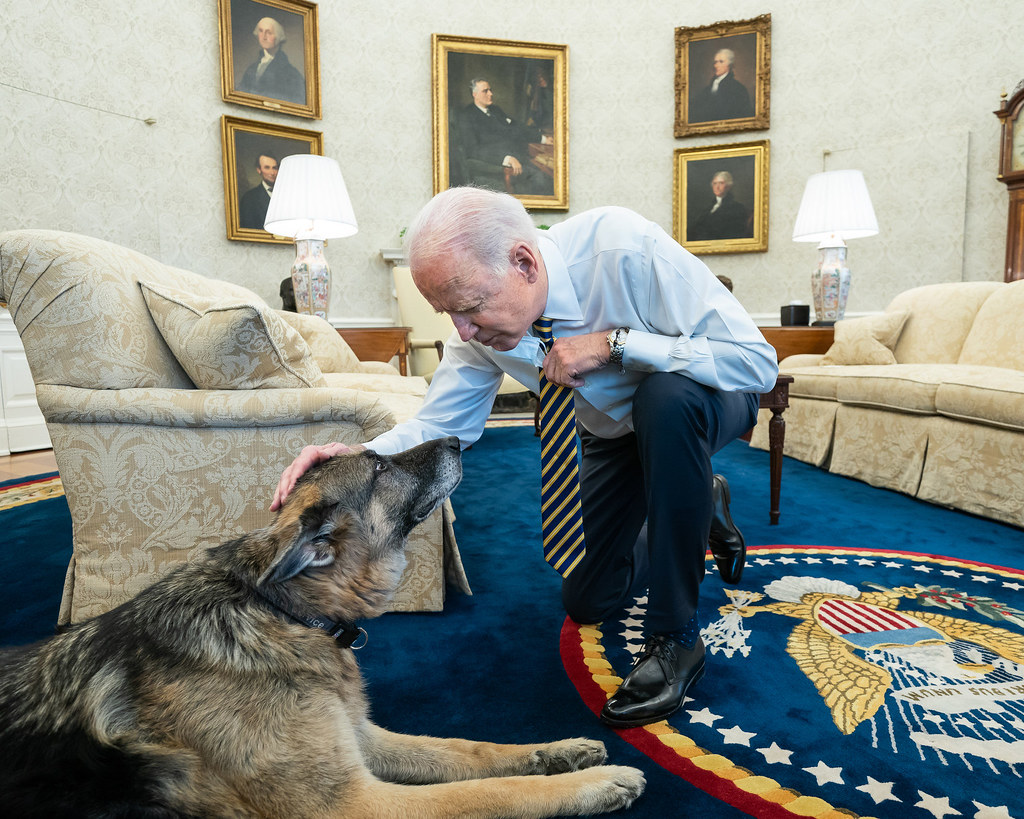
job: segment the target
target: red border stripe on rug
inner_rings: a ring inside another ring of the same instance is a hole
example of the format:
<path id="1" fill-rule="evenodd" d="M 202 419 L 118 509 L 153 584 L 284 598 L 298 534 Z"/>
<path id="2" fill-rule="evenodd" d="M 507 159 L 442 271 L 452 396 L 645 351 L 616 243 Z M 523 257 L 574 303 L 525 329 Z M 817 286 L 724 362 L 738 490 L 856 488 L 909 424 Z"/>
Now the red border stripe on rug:
<path id="1" fill-rule="evenodd" d="M 619 736 L 669 772 L 679 776 L 710 795 L 736 808 L 765 819 L 792 819 L 797 815 L 780 805 L 769 802 L 757 795 L 745 792 L 728 780 L 700 768 L 688 759 L 675 753 L 645 728 L 615 730 Z M 597 716 L 607 700 L 606 692 L 595 682 L 584 660 L 580 642 L 579 625 L 566 616 L 560 633 L 560 652 L 565 670 L 588 708 Z"/>

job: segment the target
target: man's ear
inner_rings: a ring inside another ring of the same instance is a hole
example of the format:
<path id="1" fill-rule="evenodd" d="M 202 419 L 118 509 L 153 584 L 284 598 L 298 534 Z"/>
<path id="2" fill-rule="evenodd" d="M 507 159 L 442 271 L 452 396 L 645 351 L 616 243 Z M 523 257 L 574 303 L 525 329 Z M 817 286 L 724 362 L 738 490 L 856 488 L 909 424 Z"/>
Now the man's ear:
<path id="1" fill-rule="evenodd" d="M 335 559 L 334 551 L 331 541 L 336 522 L 333 517 L 322 520 L 313 520 L 307 512 L 300 521 L 300 532 L 297 538 L 279 551 L 274 560 L 258 581 L 259 585 L 277 584 L 285 582 L 309 567 L 321 567 L 333 563 Z"/>
<path id="2" fill-rule="evenodd" d="M 513 247 L 512 256 L 513 265 L 516 271 L 525 277 L 527 282 L 532 283 L 536 281 L 539 273 L 536 255 L 529 245 L 523 242 L 519 242 Z"/>

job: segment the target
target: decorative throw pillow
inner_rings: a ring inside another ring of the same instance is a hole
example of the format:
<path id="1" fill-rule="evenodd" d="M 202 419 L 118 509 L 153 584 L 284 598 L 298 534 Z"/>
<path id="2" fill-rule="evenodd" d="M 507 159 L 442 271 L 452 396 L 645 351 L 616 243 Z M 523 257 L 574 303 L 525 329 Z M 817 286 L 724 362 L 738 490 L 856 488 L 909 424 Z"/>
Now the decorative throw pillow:
<path id="1" fill-rule="evenodd" d="M 834 342 L 821 360 L 820 365 L 896 364 L 896 360 L 893 351 L 911 311 L 902 310 L 840 321 L 836 321 Z"/>
<path id="2" fill-rule="evenodd" d="M 275 310 L 275 314 L 299 332 L 310 348 L 313 356 L 322 372 L 359 372 L 361 363 L 349 346 L 333 326 L 325 320 L 316 316 Z"/>
<path id="3" fill-rule="evenodd" d="M 267 305 L 230 296 L 210 296 L 191 293 L 170 286 L 140 281 L 140 286 L 151 315 L 161 334 L 180 364 L 199 389 L 231 389 L 290 388 L 324 386 L 324 377 L 305 341 Z"/>

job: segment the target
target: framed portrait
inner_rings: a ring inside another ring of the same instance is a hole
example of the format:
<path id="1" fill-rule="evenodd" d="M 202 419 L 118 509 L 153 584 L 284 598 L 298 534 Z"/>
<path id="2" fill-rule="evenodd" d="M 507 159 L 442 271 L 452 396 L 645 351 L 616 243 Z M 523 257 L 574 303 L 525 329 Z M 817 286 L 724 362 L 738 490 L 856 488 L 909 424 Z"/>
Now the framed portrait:
<path id="1" fill-rule="evenodd" d="M 318 6 L 306 0 L 218 0 L 222 96 L 225 101 L 267 110 L 311 118 L 320 118 L 321 107 L 318 38 Z"/>
<path id="2" fill-rule="evenodd" d="M 676 28 L 675 137 L 769 129 L 770 97 L 770 57 L 771 15 L 767 14 L 750 20 L 716 23 L 709 26 Z"/>
<path id="3" fill-rule="evenodd" d="M 695 255 L 768 251 L 768 226 L 769 140 L 753 142 L 675 150 L 673 190 L 673 237 Z"/>
<path id="4" fill-rule="evenodd" d="M 568 149 L 567 73 L 568 46 L 450 36 L 432 35 L 434 192 L 468 184 L 512 194 L 530 209 L 568 210 Z"/>
<path id="5" fill-rule="evenodd" d="M 272 234 L 262 229 L 281 158 L 293 154 L 310 154 L 323 155 L 322 133 L 224 116 L 221 120 L 223 165 L 227 238 L 233 240 L 292 244 L 292 239 Z"/>

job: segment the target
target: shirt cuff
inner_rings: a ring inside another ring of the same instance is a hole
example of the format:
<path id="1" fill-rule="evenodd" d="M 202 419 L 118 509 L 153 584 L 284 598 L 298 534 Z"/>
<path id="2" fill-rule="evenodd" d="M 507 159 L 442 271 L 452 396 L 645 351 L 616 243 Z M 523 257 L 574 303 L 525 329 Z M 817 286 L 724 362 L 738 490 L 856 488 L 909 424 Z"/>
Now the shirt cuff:
<path id="1" fill-rule="evenodd" d="M 691 355 L 690 339 L 666 336 L 630 329 L 624 348 L 623 357 L 623 369 L 644 372 L 655 372 L 667 370 L 669 361 L 673 359 L 686 361 Z"/>

